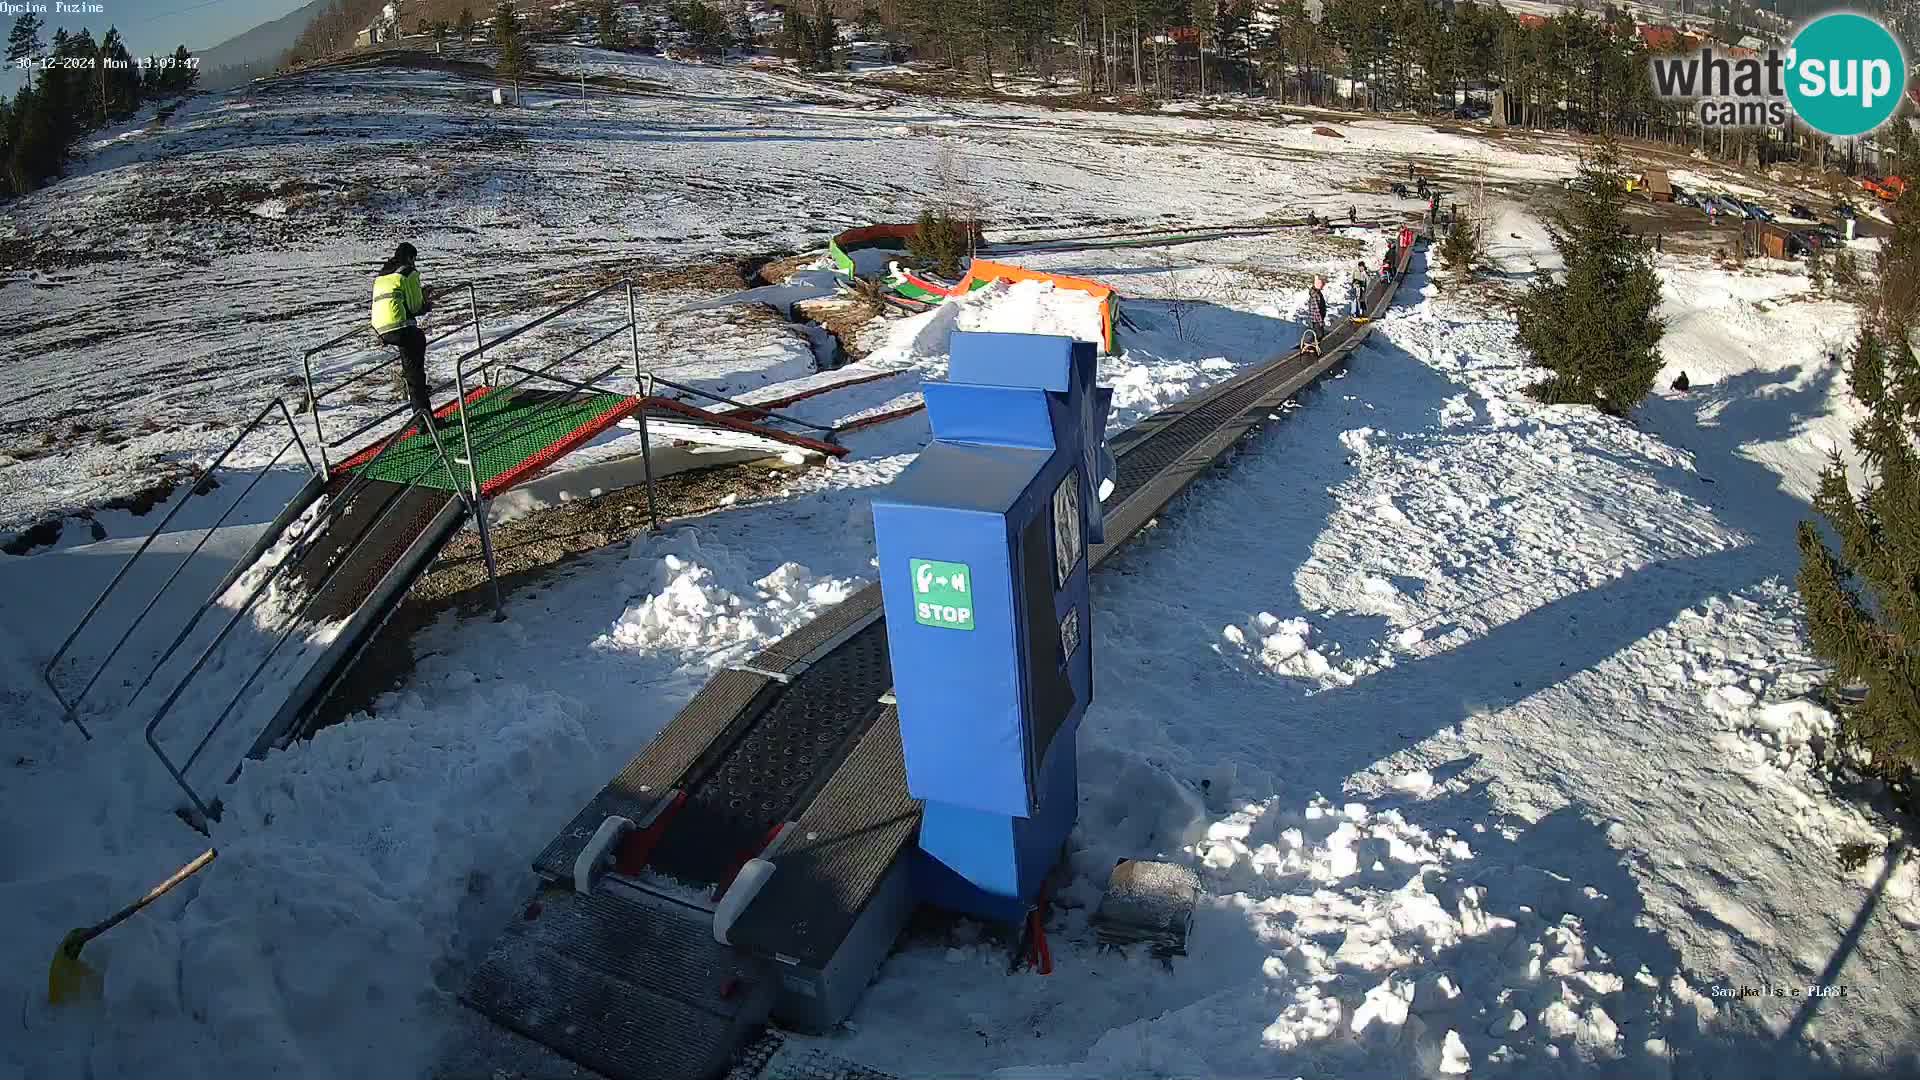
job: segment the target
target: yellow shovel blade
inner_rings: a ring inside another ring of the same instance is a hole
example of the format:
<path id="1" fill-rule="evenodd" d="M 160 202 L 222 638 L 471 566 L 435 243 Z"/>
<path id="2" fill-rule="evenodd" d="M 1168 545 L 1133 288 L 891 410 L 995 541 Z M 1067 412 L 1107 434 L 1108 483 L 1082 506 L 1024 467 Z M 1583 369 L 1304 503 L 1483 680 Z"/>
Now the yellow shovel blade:
<path id="1" fill-rule="evenodd" d="M 49 969 L 49 999 L 52 1004 L 59 1005 L 82 1000 L 93 1000 L 100 996 L 102 979 L 100 974 L 80 960 L 80 951 L 86 940 L 85 931 L 77 929 L 70 932 L 57 949 Z"/>

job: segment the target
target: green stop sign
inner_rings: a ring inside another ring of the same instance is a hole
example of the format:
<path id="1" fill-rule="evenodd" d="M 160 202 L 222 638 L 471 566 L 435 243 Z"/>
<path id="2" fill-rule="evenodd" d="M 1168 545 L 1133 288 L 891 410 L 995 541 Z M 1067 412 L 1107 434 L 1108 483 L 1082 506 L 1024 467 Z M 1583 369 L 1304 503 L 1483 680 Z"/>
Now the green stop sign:
<path id="1" fill-rule="evenodd" d="M 967 564 L 915 558 L 910 560 L 916 622 L 928 626 L 971 631 L 974 627 L 973 606 L 971 593 L 972 577 Z"/>

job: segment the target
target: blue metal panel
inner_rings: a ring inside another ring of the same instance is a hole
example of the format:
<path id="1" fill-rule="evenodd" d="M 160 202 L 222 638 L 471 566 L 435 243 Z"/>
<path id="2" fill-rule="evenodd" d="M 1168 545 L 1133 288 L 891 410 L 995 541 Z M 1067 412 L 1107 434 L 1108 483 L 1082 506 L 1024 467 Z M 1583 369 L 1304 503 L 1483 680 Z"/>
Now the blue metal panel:
<path id="1" fill-rule="evenodd" d="M 939 442 L 1032 448 L 1051 452 L 1055 448 L 1052 424 L 1049 419 L 1050 396 L 1037 393 L 1008 394 L 1005 388 L 952 383 L 926 383 L 922 389 L 930 424 Z"/>
<path id="2" fill-rule="evenodd" d="M 1042 777 L 1041 813 L 1031 818 L 1014 818 L 931 802 L 923 810 L 920 851 L 913 867 L 913 889 L 921 901 L 946 910 L 964 912 L 1002 923 L 1019 922 L 1033 903 L 1046 876 L 1057 863 L 1077 816 L 1077 757 L 1072 739 L 1061 739 L 1048 758 Z"/>
<path id="3" fill-rule="evenodd" d="M 895 693 L 911 795 L 1015 816 L 1027 812 L 1028 790 L 1022 755 L 1022 693 L 1014 658 L 1017 622 L 1005 515 L 905 505 L 875 499 L 874 516 Z M 965 564 L 972 573 L 972 630 L 923 625 L 917 618 L 915 582 L 910 567 L 913 559 Z"/>
<path id="4" fill-rule="evenodd" d="M 948 381 L 954 383 L 1014 387 L 1068 393 L 1073 383 L 1074 357 L 1077 345 L 1093 356 L 1095 345 L 1063 337 L 1004 333 L 956 332 L 951 335 Z"/>
<path id="5" fill-rule="evenodd" d="M 988 513 L 1004 516 L 1010 515 L 1050 457 L 1050 451 L 1022 448 L 991 447 L 941 441 L 930 444 L 906 470 L 873 498 L 873 505 L 909 506 Z"/>

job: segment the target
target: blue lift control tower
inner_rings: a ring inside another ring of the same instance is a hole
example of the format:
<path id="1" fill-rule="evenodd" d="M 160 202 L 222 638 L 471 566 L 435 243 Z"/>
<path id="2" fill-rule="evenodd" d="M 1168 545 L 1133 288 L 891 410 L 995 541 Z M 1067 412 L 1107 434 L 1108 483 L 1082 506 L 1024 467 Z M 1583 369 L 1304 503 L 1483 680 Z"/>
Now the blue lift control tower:
<path id="1" fill-rule="evenodd" d="M 1114 467 L 1103 440 L 1112 391 L 1096 387 L 1096 347 L 1066 337 L 956 332 L 951 338 L 949 380 L 923 387 L 934 440 L 872 506 L 896 701 L 909 791 L 924 803 L 918 858 L 911 871 L 918 901 L 1008 924 L 1024 918 L 1059 856 L 1077 816 L 1076 731 L 1092 693 L 1088 546 L 1104 540 L 1098 493 Z"/>

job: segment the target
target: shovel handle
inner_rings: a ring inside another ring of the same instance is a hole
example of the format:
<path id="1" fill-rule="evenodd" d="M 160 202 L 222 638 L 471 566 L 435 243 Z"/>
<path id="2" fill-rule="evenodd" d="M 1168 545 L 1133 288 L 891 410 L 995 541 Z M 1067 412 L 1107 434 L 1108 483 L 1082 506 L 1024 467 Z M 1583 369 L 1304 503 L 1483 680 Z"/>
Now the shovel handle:
<path id="1" fill-rule="evenodd" d="M 76 947 L 112 928 L 152 903 L 213 861 L 216 856 L 216 850 L 210 848 L 153 888 L 144 896 L 104 921 L 77 933 L 78 940 L 73 943 Z"/>

